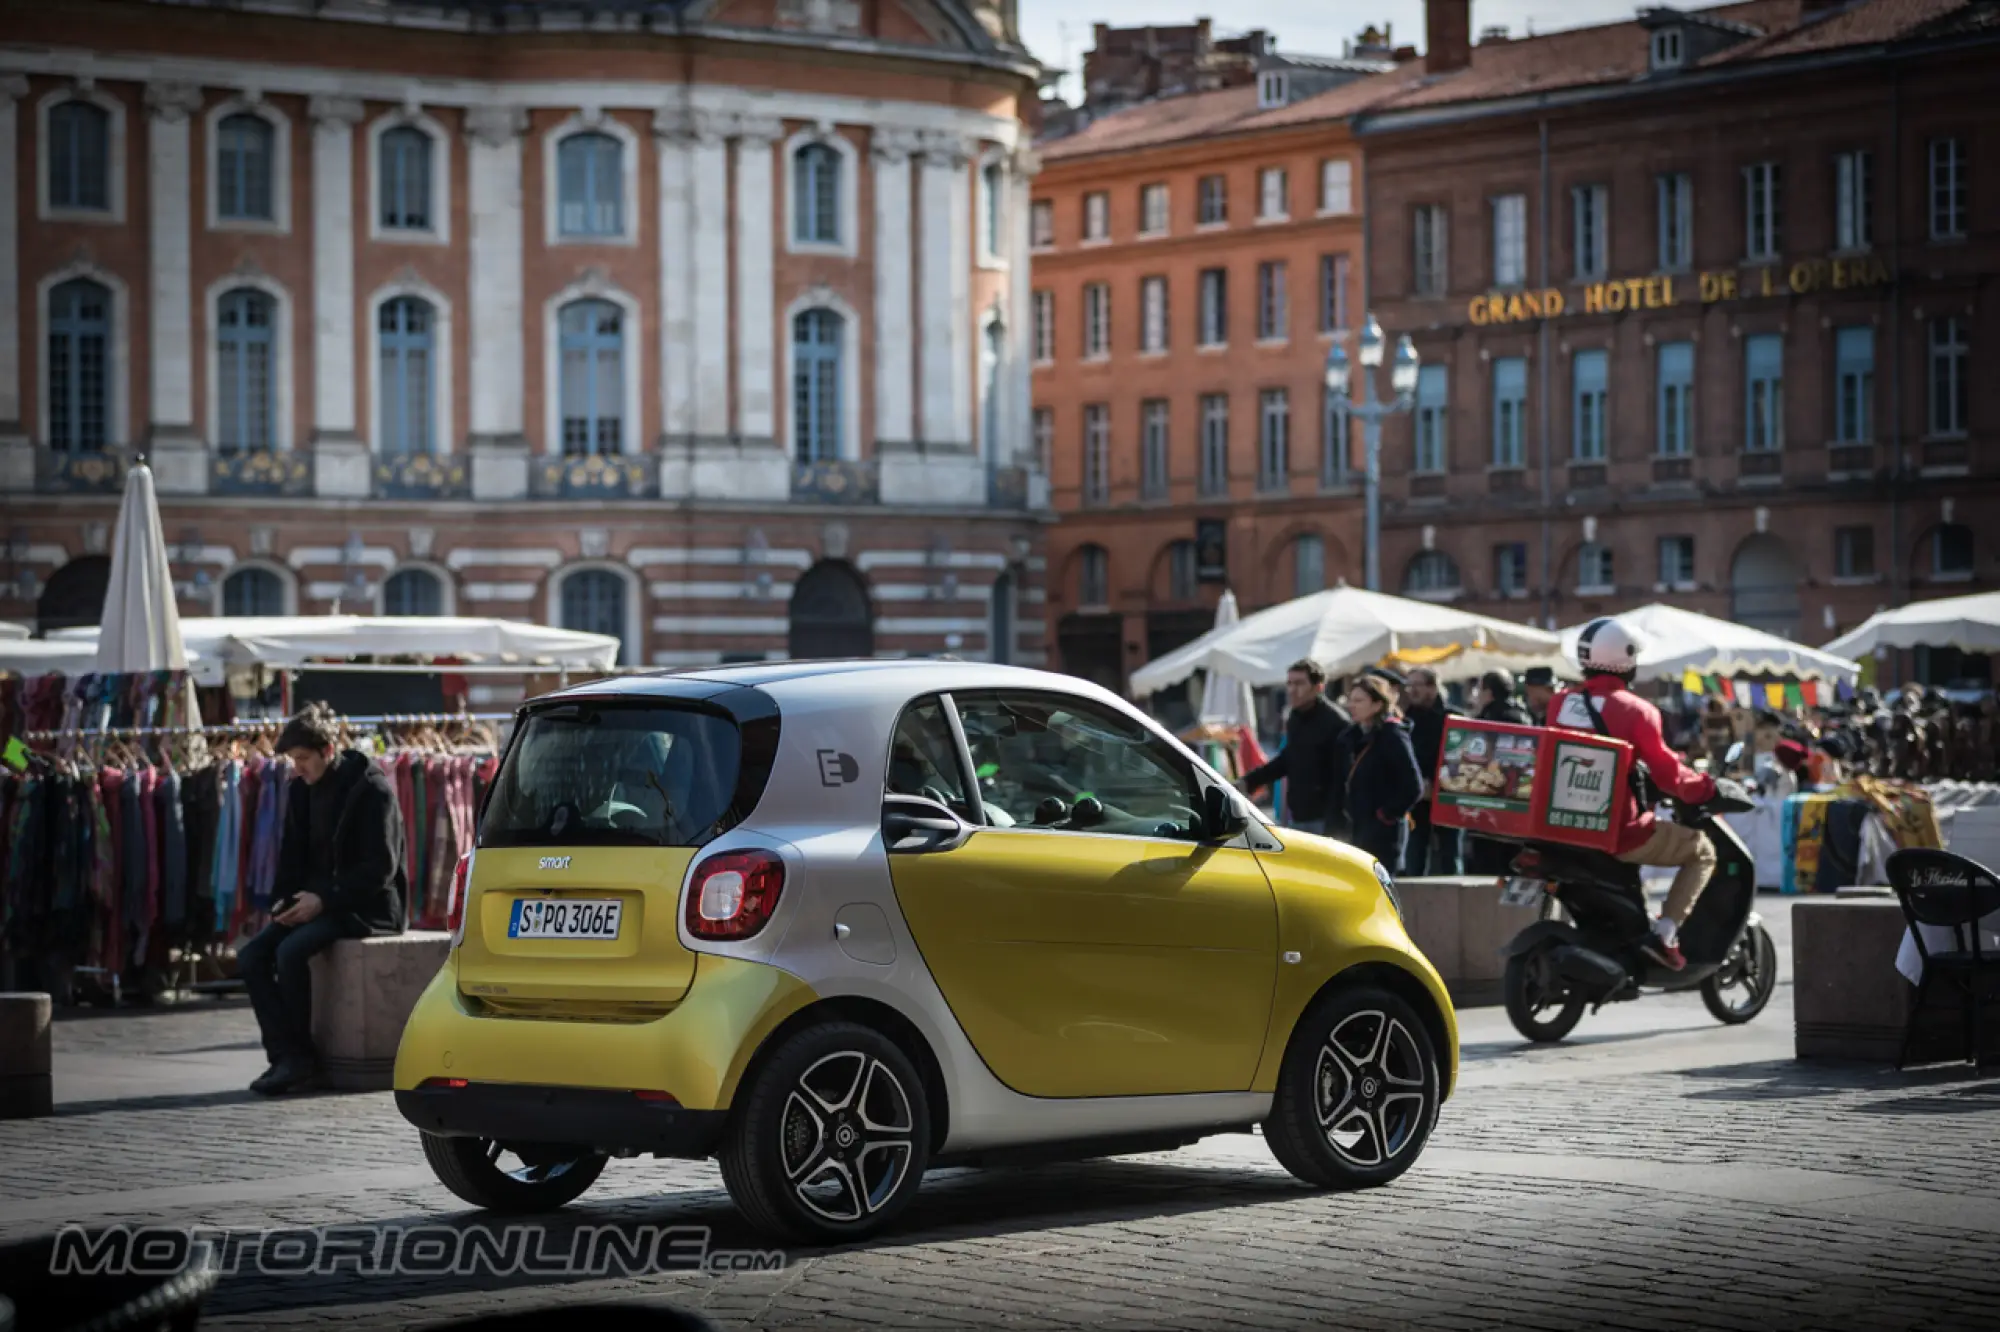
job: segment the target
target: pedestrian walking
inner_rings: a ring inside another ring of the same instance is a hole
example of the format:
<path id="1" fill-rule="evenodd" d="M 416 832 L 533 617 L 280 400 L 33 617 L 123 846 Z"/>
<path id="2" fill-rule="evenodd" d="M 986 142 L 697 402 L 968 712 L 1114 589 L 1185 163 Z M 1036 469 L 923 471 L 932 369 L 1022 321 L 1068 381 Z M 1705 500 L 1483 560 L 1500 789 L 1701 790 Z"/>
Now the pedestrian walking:
<path id="1" fill-rule="evenodd" d="M 1524 705 L 1530 714 L 1533 725 L 1547 726 L 1548 706 L 1556 690 L 1555 672 L 1545 665 L 1527 668 L 1523 675 L 1522 693 Z"/>
<path id="2" fill-rule="evenodd" d="M 1345 711 L 1325 696 L 1326 672 L 1315 662 L 1304 658 L 1288 668 L 1286 686 L 1289 711 L 1284 746 L 1271 760 L 1243 775 L 1237 787 L 1248 796 L 1280 779 L 1285 782 L 1284 809 L 1279 812 L 1285 826 L 1316 834 L 1338 835 L 1342 770 L 1338 766 L 1339 740 L 1351 721 Z"/>
<path id="3" fill-rule="evenodd" d="M 1406 681 L 1405 705 L 1415 757 L 1424 783 L 1424 795 L 1412 812 L 1412 827 L 1401 873 L 1411 876 L 1460 874 L 1462 865 L 1461 830 L 1432 824 L 1432 791 L 1448 718 L 1464 714 L 1444 701 L 1434 672 L 1426 667 L 1410 671 Z"/>
<path id="4" fill-rule="evenodd" d="M 1394 687 L 1376 675 L 1364 674 L 1354 679 L 1345 698 L 1354 723 L 1344 738 L 1342 748 L 1349 757 L 1346 770 L 1346 807 L 1352 844 L 1374 857 L 1392 872 L 1402 864 L 1408 837 L 1410 813 L 1423 793 L 1423 783 L 1407 724 L 1396 714 Z"/>

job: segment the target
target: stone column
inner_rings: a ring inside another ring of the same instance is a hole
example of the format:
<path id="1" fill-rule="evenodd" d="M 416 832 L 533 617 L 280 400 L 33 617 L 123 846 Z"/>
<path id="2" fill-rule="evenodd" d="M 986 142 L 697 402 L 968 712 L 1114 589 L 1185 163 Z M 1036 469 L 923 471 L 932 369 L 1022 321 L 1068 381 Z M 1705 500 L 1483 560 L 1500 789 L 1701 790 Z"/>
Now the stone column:
<path id="1" fill-rule="evenodd" d="M 313 419 L 312 438 L 315 494 L 349 499 L 370 494 L 369 448 L 357 425 L 355 281 L 354 132 L 365 111 L 360 99 L 318 95 L 307 104 L 312 123 L 313 365 Z"/>
<path id="2" fill-rule="evenodd" d="M 470 431 L 467 442 L 474 498 L 509 499 L 526 496 L 528 489 L 529 446 L 525 429 L 525 416 L 523 136 L 529 127 L 526 109 L 512 106 L 478 106 L 467 111 L 470 346 Z"/>
<path id="3" fill-rule="evenodd" d="M 692 245 L 694 230 L 694 121 L 687 107 L 675 106 L 656 110 L 653 123 L 659 181 L 660 347 L 659 371 L 662 414 L 662 452 L 674 449 L 683 454 L 694 431 L 695 382 L 694 363 L 696 333 L 694 316 Z"/>
<path id="4" fill-rule="evenodd" d="M 694 140 L 690 148 L 691 216 L 689 252 L 692 337 L 692 434 L 700 445 L 725 443 L 730 433 L 729 394 L 729 317 L 728 148 L 723 125 L 713 117 L 697 115 L 692 124 Z"/>
<path id="5" fill-rule="evenodd" d="M 33 490 L 35 478 L 33 449 L 22 417 L 20 385 L 21 350 L 19 249 L 18 243 L 20 183 L 15 170 L 0 172 L 0 493 Z M 17 102 L 30 91 L 26 77 L 16 74 L 0 74 L 0 162 L 17 163 Z"/>
<path id="6" fill-rule="evenodd" d="M 912 132 L 882 128 L 872 135 L 875 254 L 875 434 L 878 448 L 908 445 L 916 436 L 913 406 L 914 343 L 912 333 L 913 306 L 910 159 L 919 142 Z"/>
<path id="7" fill-rule="evenodd" d="M 736 309 L 737 389 L 735 433 L 745 446 L 771 443 L 775 433 L 775 338 L 773 145 L 783 136 L 782 122 L 774 118 L 742 117 L 736 124 Z"/>
<path id="8" fill-rule="evenodd" d="M 927 446 L 946 445 L 968 447 L 971 440 L 971 345 L 970 270 L 972 261 L 970 231 L 970 144 L 956 134 L 927 135 L 920 170 L 919 295 L 923 393 L 921 403 L 920 436 Z"/>
<path id="9" fill-rule="evenodd" d="M 206 452 L 193 416 L 192 224 L 191 117 L 201 106 L 200 88 L 188 83 L 159 83 L 146 86 L 150 264 L 150 401 L 148 449 L 158 491 L 169 493 L 202 493 L 207 485 Z"/>

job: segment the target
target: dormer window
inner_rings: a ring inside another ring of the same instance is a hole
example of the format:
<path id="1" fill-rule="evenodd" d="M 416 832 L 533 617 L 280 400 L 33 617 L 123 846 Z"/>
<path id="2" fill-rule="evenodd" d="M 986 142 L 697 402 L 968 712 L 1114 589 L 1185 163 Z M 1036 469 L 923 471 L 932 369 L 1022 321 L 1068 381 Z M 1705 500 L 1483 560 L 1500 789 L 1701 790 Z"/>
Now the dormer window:
<path id="1" fill-rule="evenodd" d="M 1266 71 L 1259 75 L 1259 96 L 1258 104 L 1261 109 L 1285 106 L 1288 100 L 1288 74 L 1284 71 Z"/>
<path id="2" fill-rule="evenodd" d="M 1655 71 L 1678 69 L 1684 64 L 1684 46 L 1682 29 L 1676 27 L 1655 30 L 1651 37 L 1651 68 Z"/>

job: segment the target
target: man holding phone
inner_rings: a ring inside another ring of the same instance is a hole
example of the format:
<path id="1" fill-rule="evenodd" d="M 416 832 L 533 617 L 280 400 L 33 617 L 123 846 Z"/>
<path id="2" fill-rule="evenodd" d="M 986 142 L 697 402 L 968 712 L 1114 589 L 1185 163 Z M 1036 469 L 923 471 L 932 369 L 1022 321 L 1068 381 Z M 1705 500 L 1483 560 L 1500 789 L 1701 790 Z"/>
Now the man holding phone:
<path id="1" fill-rule="evenodd" d="M 400 855 L 403 838 L 400 812 L 387 776 L 362 751 L 339 748 L 337 717 L 324 705 L 315 703 L 290 720 L 280 734 L 276 750 L 290 760 L 297 779 L 288 786 L 277 878 L 281 898 L 273 903 L 271 923 L 238 951 L 239 970 L 252 1000 L 271 1067 L 250 1085 L 253 1091 L 273 1096 L 321 1084 L 322 1072 L 311 1035 L 311 958 L 339 939 L 402 932 L 406 878 Z"/>

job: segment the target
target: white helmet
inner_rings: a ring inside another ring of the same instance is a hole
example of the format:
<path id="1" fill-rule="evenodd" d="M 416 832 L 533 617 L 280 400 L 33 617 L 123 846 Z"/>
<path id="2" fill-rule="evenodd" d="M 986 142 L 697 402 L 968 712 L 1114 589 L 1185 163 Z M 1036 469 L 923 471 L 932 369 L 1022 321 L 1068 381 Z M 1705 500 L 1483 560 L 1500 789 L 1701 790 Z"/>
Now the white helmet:
<path id="1" fill-rule="evenodd" d="M 1637 670 L 1639 656 L 1646 646 L 1643 640 L 1616 617 L 1601 617 L 1588 623 L 1579 634 L 1576 651 L 1578 665 L 1586 673 L 1598 672 L 1629 676 Z"/>

